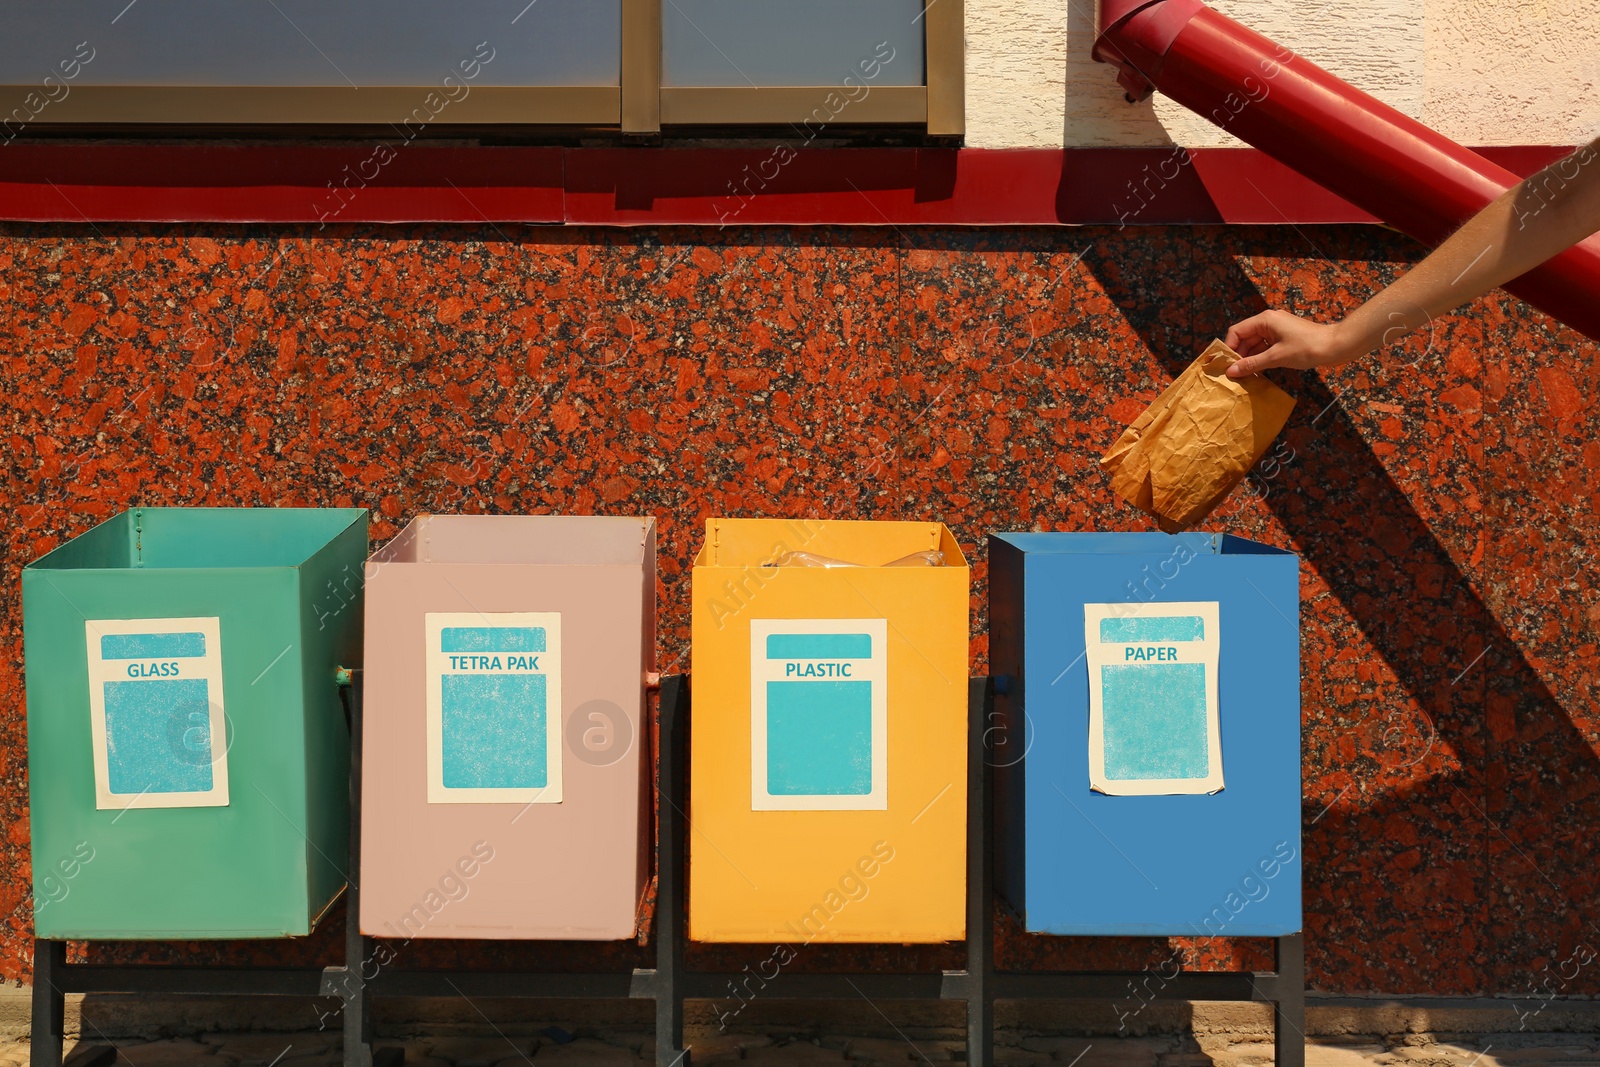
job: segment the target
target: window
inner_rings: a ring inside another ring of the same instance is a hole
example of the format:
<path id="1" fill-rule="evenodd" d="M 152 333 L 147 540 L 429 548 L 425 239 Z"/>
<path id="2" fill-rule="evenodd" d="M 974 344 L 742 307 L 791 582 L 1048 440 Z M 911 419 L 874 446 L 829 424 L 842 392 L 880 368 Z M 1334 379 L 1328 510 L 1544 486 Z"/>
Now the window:
<path id="1" fill-rule="evenodd" d="M 39 2 L 12 6 L 0 47 L 0 141 L 9 141 L 29 127 L 397 127 L 585 126 L 648 134 L 669 127 L 826 123 L 914 125 L 944 136 L 963 132 L 962 0 L 459 0 L 85 0 L 72 4 Z"/>

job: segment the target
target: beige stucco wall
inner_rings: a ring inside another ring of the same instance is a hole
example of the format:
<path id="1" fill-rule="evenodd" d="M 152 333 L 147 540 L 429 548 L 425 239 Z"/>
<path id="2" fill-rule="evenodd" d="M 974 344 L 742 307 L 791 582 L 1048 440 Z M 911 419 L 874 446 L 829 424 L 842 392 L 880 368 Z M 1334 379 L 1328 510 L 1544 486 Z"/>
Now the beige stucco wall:
<path id="1" fill-rule="evenodd" d="M 1387 103 L 1468 144 L 1576 143 L 1600 135 L 1600 0 L 1211 0 L 1212 6 L 1321 65 Z M 1088 58 L 1094 30 L 1093 0 L 966 0 L 968 145 L 987 147 L 1184 144 L 1193 147 L 1239 143 L 1211 124 L 1160 96 L 1135 106 L 1125 103 L 1111 69 Z"/>
<path id="2" fill-rule="evenodd" d="M 1600 136 L 1600 3 L 1595 0 L 1428 0 L 1423 121 L 1456 139 L 1484 144 L 1547 143 L 1579 143 Z"/>

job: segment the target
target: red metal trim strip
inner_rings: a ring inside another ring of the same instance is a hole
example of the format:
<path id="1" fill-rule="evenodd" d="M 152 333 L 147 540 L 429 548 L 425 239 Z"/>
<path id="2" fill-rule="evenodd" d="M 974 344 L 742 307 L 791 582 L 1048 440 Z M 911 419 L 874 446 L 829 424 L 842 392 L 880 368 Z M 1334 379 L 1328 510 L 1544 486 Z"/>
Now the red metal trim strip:
<path id="1" fill-rule="evenodd" d="M 563 222 L 563 149 L 438 147 L 395 138 L 335 146 L 93 145 L 61 143 L 11 144 L 0 148 L 0 218 L 15 221 L 68 222 L 260 222 L 329 224 L 347 222 Z"/>
<path id="2" fill-rule="evenodd" d="M 1109 148 L 1037 149 L 806 149 L 797 142 L 743 149 L 491 147 L 408 144 L 396 139 L 334 146 L 131 145 L 40 143 L 0 146 L 0 220 L 33 222 L 396 223 L 655 225 L 962 225 L 1370 223 L 1373 217 L 1255 149 Z M 1528 174 L 1571 149 L 1544 145 L 1481 150 L 1485 156 L 1519 174 Z"/>

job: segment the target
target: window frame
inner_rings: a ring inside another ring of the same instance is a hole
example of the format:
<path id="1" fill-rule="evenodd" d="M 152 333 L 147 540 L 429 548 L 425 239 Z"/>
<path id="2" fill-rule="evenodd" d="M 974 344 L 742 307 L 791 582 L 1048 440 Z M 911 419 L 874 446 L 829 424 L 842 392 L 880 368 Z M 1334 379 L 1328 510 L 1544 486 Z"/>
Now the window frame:
<path id="1" fill-rule="evenodd" d="M 922 18 L 925 48 L 925 84 L 920 86 L 875 86 L 872 92 L 829 120 L 830 124 L 923 126 L 929 136 L 959 136 L 964 134 L 964 0 L 925 0 Z M 828 95 L 839 92 L 840 85 L 764 87 L 733 86 L 719 87 L 661 86 L 659 64 L 652 88 L 658 97 L 660 126 L 778 125 L 807 121 Z M 656 9 L 654 56 L 660 57 L 660 0 L 644 0 Z M 631 130 L 624 126 L 624 132 L 655 132 L 648 129 Z M 625 60 L 623 81 L 629 77 Z"/>
<path id="2" fill-rule="evenodd" d="M 620 84 L 615 86 L 480 86 L 429 119 L 429 125 L 454 128 L 581 127 L 648 137 L 676 127 L 772 126 L 805 122 L 839 85 L 752 87 L 662 86 L 663 0 L 621 0 Z M 227 134 L 239 128 L 384 128 L 415 108 L 439 86 L 161 86 L 78 85 L 16 131 L 154 128 Z M 924 86 L 880 86 L 829 120 L 830 125 L 920 127 L 928 136 L 957 137 L 964 135 L 964 0 L 926 0 L 923 19 L 926 63 Z M 0 85 L 0 100 L 22 100 L 39 85 Z"/>

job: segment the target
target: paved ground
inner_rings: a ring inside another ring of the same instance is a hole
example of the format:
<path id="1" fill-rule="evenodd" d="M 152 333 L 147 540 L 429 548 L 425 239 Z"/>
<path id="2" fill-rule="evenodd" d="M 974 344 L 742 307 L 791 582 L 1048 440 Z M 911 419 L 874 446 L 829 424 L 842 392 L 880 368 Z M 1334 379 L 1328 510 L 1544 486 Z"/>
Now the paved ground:
<path id="1" fill-rule="evenodd" d="M 1600 1034 L 1478 1034 L 1456 1040 L 1439 1040 L 1423 1035 L 1318 1039 L 1307 1049 L 1309 1067 L 1600 1067 Z M 1081 1067 L 1271 1067 L 1271 1041 L 1218 1037 L 1075 1038 L 1018 1036 L 995 1053 L 999 1067 L 1020 1067 L 1058 1063 Z M 607 1033 L 600 1037 L 558 1033 L 523 1038 L 425 1037 L 404 1041 L 407 1067 L 632 1067 L 653 1057 L 653 1040 L 643 1034 Z M 964 1060 L 964 1045 L 954 1040 L 827 1037 L 808 1039 L 721 1035 L 700 1040 L 695 1049 L 696 1063 L 709 1064 L 739 1060 L 761 1067 L 848 1063 L 937 1064 Z M 338 1038 L 333 1034 L 210 1034 L 199 1040 L 118 1041 L 120 1067 L 335 1067 L 339 1062 Z M 27 1044 L 0 1041 L 0 1067 L 25 1067 Z"/>

